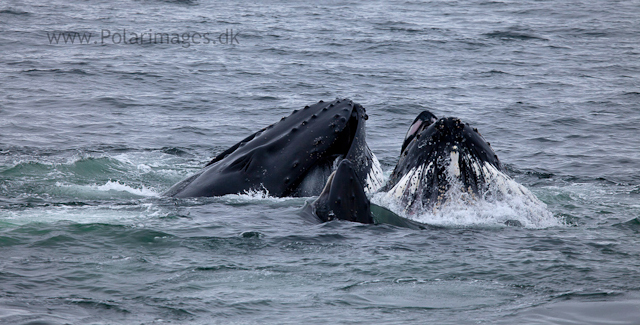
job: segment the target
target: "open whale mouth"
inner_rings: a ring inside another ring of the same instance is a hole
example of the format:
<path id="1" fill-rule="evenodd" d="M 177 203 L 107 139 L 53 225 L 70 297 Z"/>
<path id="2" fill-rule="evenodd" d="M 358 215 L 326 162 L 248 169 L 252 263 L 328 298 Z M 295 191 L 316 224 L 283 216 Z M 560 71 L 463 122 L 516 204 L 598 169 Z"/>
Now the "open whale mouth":
<path id="1" fill-rule="evenodd" d="M 502 172 L 502 167 L 495 153 L 477 130 L 464 123 L 459 118 L 444 118 L 434 121 L 434 115 L 423 113 L 418 117 L 423 116 L 419 124 L 415 120 L 405 140 L 399 161 L 384 189 L 390 195 L 400 200 L 407 211 L 418 209 L 431 208 L 443 203 L 447 198 L 446 193 L 455 187 L 468 194 L 470 198 L 481 196 L 485 193 L 487 183 L 496 172 Z"/>

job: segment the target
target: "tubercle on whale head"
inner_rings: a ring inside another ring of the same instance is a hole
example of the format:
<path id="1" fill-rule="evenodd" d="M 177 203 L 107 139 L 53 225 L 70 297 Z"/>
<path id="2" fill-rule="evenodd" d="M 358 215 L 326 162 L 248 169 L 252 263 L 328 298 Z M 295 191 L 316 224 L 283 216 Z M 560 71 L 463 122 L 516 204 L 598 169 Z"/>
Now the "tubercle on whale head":
<path id="1" fill-rule="evenodd" d="M 432 141 L 439 141 L 447 143 L 444 153 L 448 153 L 454 150 L 458 152 L 462 155 L 470 155 L 484 162 L 490 163 L 499 169 L 502 169 L 501 163 L 490 145 L 478 131 L 476 128 L 472 128 L 469 124 L 463 123 L 460 119 L 453 117 L 439 119 L 434 124 L 435 132 L 426 132 L 425 136 L 431 137 Z"/>

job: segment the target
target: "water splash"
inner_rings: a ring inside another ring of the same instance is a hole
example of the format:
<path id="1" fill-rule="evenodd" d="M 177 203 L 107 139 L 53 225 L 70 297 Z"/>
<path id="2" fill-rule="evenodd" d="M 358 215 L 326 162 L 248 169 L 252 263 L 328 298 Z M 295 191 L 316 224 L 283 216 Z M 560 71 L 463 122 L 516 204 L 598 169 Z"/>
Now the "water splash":
<path id="1" fill-rule="evenodd" d="M 480 196 L 469 192 L 464 185 L 455 175 L 455 168 L 449 168 L 448 180 L 451 187 L 444 195 L 442 202 L 430 207 L 423 206 L 421 202 L 413 202 L 409 210 L 394 190 L 374 194 L 371 200 L 374 203 L 388 208 L 395 213 L 401 216 L 414 221 L 427 224 L 450 226 L 503 225 L 507 222 L 519 224 L 527 228 L 544 228 L 564 225 L 562 221 L 552 215 L 545 204 L 526 188 L 486 162 L 481 168 L 487 185 Z M 407 185 L 417 184 L 417 181 L 409 181 L 420 176 L 407 173 Z M 417 169 L 416 174 L 421 173 Z"/>

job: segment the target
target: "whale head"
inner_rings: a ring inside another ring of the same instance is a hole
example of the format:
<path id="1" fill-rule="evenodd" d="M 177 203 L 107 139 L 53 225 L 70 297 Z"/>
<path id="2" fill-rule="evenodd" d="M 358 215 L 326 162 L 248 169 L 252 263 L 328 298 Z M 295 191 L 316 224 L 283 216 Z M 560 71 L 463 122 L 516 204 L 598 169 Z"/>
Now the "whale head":
<path id="1" fill-rule="evenodd" d="M 381 187 L 382 179 L 379 163 L 367 145 L 365 137 L 365 121 L 368 117 L 364 107 L 348 99 L 337 99 L 330 102 L 320 102 L 305 107 L 249 136 L 235 145 L 220 153 L 199 172 L 173 186 L 165 195 L 179 197 L 221 196 L 227 194 L 243 193 L 249 191 L 266 191 L 269 195 L 277 197 L 292 196 L 315 196 L 321 192 L 329 176 L 341 159 L 349 159 L 353 164 L 353 170 L 368 191 L 373 191 Z"/>
<path id="2" fill-rule="evenodd" d="M 446 194 L 453 186 L 457 186 L 471 195 L 482 195 L 491 172 L 495 170 L 502 170 L 501 163 L 493 150 L 478 131 L 459 119 L 454 117 L 436 119 L 434 115 L 426 111 L 419 115 L 411 126 L 404 142 L 399 160 L 388 182 L 382 190 L 399 200 L 403 206 L 410 210 L 420 208 L 431 208 L 446 201 Z"/>

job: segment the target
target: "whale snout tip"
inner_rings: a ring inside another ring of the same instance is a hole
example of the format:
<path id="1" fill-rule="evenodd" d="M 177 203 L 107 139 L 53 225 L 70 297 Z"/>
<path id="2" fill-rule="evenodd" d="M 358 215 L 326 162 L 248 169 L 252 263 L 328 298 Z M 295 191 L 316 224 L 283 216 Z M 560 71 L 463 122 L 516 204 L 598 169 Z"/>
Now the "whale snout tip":
<path id="1" fill-rule="evenodd" d="M 460 119 L 456 118 L 448 117 L 450 118 L 442 118 L 434 123 L 434 135 L 439 138 L 447 142 L 460 143 L 466 141 L 465 128 L 466 124 L 463 123 Z"/>

